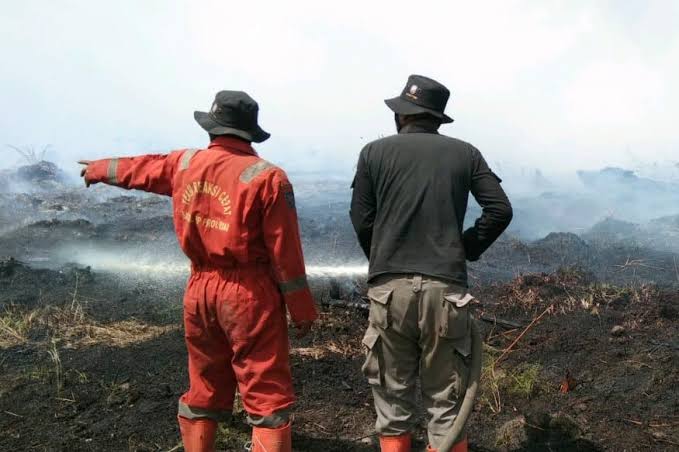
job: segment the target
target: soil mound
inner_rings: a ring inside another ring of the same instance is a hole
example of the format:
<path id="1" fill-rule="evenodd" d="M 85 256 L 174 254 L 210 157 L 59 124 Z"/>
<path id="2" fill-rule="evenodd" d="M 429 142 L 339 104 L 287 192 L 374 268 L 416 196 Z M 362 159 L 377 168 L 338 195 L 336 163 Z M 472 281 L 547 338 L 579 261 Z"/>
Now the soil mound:
<path id="1" fill-rule="evenodd" d="M 68 178 L 64 172 L 55 164 L 51 162 L 43 160 L 29 165 L 22 166 L 14 170 L 7 170 L 0 172 L 0 190 L 7 192 L 39 192 L 65 188 L 68 183 Z"/>

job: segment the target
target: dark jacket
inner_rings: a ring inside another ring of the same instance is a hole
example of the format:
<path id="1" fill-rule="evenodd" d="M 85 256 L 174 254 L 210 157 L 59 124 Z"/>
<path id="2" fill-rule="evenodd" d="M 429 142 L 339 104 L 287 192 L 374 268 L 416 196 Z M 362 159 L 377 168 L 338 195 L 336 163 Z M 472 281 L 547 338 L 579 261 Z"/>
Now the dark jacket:
<path id="1" fill-rule="evenodd" d="M 384 273 L 403 274 L 415 273 L 436 277 L 467 286 L 466 260 L 475 261 L 492 244 L 510 223 L 512 216 L 511 205 L 500 184 L 501 180 L 491 171 L 480 152 L 468 143 L 438 134 L 432 124 L 425 122 L 407 124 L 399 133 L 370 143 L 361 151 L 353 184 L 351 218 L 361 246 L 370 261 L 369 280 Z M 474 226 L 463 232 L 463 225 L 470 191 L 484 211 Z"/>

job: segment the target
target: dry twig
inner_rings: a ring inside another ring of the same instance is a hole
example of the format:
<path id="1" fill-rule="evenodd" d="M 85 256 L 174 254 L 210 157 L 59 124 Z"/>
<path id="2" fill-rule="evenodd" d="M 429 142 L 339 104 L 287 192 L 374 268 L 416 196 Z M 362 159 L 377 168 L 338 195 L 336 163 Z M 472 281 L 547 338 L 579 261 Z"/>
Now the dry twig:
<path id="1" fill-rule="evenodd" d="M 625 263 L 620 265 L 620 264 L 613 266 L 619 269 L 618 271 L 623 271 L 629 268 L 636 270 L 636 268 L 640 267 L 658 270 L 666 270 L 661 267 L 646 264 L 644 259 L 631 259 L 628 257 Z"/>
<path id="2" fill-rule="evenodd" d="M 493 368 L 506 356 L 519 341 L 542 317 L 553 310 L 553 305 L 548 306 L 542 313 L 531 321 L 531 322 L 519 335 L 503 352 L 495 361 L 493 364 Z"/>

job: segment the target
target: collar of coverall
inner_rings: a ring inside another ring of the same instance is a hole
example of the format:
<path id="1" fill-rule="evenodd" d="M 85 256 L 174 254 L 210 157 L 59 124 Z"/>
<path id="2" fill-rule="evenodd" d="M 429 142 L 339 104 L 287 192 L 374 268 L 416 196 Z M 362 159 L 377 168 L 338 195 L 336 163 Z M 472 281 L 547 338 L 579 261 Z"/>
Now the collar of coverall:
<path id="1" fill-rule="evenodd" d="M 412 122 L 405 125 L 400 129 L 399 133 L 403 134 L 408 133 L 425 133 L 438 134 L 437 128 L 437 124 L 429 120 L 421 120 Z"/>
<path id="2" fill-rule="evenodd" d="M 217 147 L 230 150 L 234 150 L 253 155 L 258 155 L 252 146 L 246 141 L 242 139 L 232 136 L 226 135 L 222 135 L 217 137 L 212 141 L 208 147 L 208 149 L 212 148 Z"/>

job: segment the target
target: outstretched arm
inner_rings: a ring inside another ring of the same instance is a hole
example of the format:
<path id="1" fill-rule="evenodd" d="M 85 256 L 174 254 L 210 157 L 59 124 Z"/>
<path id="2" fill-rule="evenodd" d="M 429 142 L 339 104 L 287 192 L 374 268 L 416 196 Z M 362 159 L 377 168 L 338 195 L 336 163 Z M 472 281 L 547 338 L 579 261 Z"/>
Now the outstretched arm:
<path id="1" fill-rule="evenodd" d="M 471 193 L 482 208 L 482 215 L 476 220 L 475 225 L 464 232 L 463 238 L 466 255 L 468 260 L 475 261 L 482 255 L 507 227 L 511 221 L 513 214 L 512 207 L 505 193 L 500 184 L 501 180 L 491 171 L 482 155 L 477 149 L 472 148 L 472 157 Z"/>
<path id="2" fill-rule="evenodd" d="M 86 165 L 81 174 L 85 181 L 86 186 L 98 183 L 104 183 L 127 189 L 136 189 L 170 196 L 172 192 L 172 181 L 176 170 L 183 156 L 187 151 L 176 151 L 166 155 L 147 155 L 123 158 L 112 158 L 92 161 L 88 160 L 82 160 L 77 163 Z"/>

